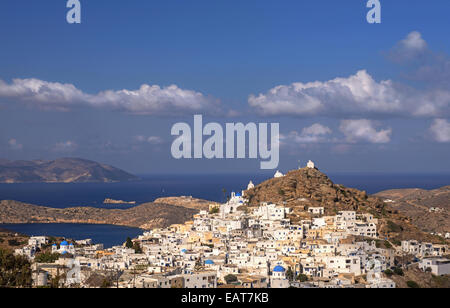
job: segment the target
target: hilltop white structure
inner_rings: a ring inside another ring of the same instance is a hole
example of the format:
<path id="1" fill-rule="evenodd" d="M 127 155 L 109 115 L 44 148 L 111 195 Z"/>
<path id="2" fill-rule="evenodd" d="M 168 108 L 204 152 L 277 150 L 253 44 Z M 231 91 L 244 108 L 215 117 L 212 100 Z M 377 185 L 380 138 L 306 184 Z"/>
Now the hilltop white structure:
<path id="1" fill-rule="evenodd" d="M 247 187 L 247 190 L 253 189 L 255 186 L 252 181 L 250 181 Z"/>
<path id="2" fill-rule="evenodd" d="M 284 177 L 284 174 L 279 171 L 277 171 L 274 176 L 274 178 L 279 178 Z"/>
<path id="3" fill-rule="evenodd" d="M 312 169 L 316 168 L 315 167 L 315 163 L 310 160 L 309 160 L 307 164 L 307 168 Z"/>

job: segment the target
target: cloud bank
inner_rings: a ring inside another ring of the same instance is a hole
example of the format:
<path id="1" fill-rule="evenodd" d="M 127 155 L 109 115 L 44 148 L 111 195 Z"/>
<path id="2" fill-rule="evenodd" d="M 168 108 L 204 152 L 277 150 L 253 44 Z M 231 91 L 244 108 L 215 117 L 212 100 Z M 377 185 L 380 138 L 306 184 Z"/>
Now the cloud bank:
<path id="1" fill-rule="evenodd" d="M 44 109 L 65 111 L 79 105 L 84 106 L 117 110 L 135 114 L 152 115 L 174 115 L 191 114 L 197 112 L 207 113 L 208 114 L 218 112 L 220 108 L 217 100 L 195 91 L 182 89 L 174 85 L 163 88 L 157 85 L 142 85 L 138 90 L 128 90 L 126 89 L 117 91 L 107 90 L 94 95 L 88 94 L 78 89 L 73 84 L 64 84 L 56 82 L 50 82 L 37 79 L 14 79 L 10 84 L 0 80 L 0 98 L 6 98 L 15 101 L 21 102 Z"/>
<path id="2" fill-rule="evenodd" d="M 448 58 L 432 54 L 427 44 L 419 32 L 412 32 L 392 49 L 390 57 L 410 62 L 414 62 L 413 71 L 409 72 L 409 77 L 423 81 L 427 87 L 416 88 L 404 83 L 395 82 L 391 80 L 376 81 L 366 70 L 361 70 L 350 76 L 337 78 L 327 81 L 318 81 L 303 83 L 299 82 L 288 85 L 281 85 L 273 88 L 264 93 L 249 96 L 248 103 L 259 115 L 272 116 L 279 116 L 288 115 L 301 117 L 314 116 L 322 116 L 339 118 L 354 117 L 372 118 L 387 117 L 450 117 L 450 83 L 441 80 L 450 80 L 450 62 Z"/>
<path id="3" fill-rule="evenodd" d="M 419 117 L 433 117 L 444 114 L 450 114 L 450 91 L 445 89 L 439 89 L 421 92 L 405 85 L 397 84 L 390 80 L 376 82 L 367 71 L 361 70 L 354 75 L 344 78 L 338 78 L 324 82 L 297 83 L 275 87 L 264 94 L 249 96 L 249 105 L 255 109 L 259 114 L 269 116 L 282 115 L 307 116 L 348 117 L 357 116 L 370 117 L 391 116 L 402 117 L 406 116 Z"/>

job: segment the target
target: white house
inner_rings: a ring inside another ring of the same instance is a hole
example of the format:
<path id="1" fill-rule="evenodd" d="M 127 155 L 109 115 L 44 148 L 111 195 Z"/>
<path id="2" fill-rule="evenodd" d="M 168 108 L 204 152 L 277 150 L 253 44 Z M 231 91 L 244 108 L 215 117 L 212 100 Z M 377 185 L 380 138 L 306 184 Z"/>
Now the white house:
<path id="1" fill-rule="evenodd" d="M 442 258 L 443 259 L 432 258 L 428 258 L 430 259 L 425 259 L 421 260 L 419 264 L 419 268 L 424 271 L 428 269 L 431 269 L 431 273 L 437 276 L 445 275 L 449 275 L 450 273 L 450 260 Z"/>
<path id="2" fill-rule="evenodd" d="M 29 237 L 28 244 L 29 246 L 33 246 L 41 248 L 42 246 L 48 243 L 48 238 L 45 236 L 34 236 L 30 238 Z"/>

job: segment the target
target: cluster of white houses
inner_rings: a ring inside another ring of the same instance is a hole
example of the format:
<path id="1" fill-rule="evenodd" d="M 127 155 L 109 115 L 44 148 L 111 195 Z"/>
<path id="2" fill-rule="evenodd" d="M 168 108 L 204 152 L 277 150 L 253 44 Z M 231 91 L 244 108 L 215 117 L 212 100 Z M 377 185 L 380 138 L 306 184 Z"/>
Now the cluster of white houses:
<path id="1" fill-rule="evenodd" d="M 146 232 L 133 241 L 141 246 L 142 252 L 122 246 L 105 249 L 100 245 L 94 245 L 89 240 L 78 242 L 73 245 L 63 242 L 58 246 L 53 246 L 52 251 L 60 253 L 62 257 L 53 264 L 35 264 L 35 285 L 47 284 L 47 275 L 54 275 L 59 265 L 72 269 L 75 263 L 79 270 L 78 284 L 83 285 L 90 274 L 97 271 L 101 272 L 134 273 L 127 275 L 123 274 L 117 281 L 117 287 L 159 288 L 214 288 L 222 285 L 233 284 L 250 288 L 325 287 L 333 288 L 342 287 L 394 288 L 396 283 L 384 276 L 383 271 L 396 266 L 396 257 L 409 254 L 419 258 L 421 268 L 439 275 L 450 274 L 449 261 L 440 257 L 447 253 L 447 246 L 405 241 L 401 246 L 388 249 L 376 245 L 378 220 L 370 214 L 359 214 L 353 211 L 342 211 L 333 216 L 325 216 L 324 208 L 308 208 L 311 218 L 294 223 L 288 218 L 291 209 L 282 205 L 263 203 L 253 209 L 245 206 L 247 202 L 243 193 L 233 193 L 229 201 L 219 206 L 211 206 L 210 211 L 202 211 L 194 216 L 192 221 Z M 45 237 L 32 237 L 28 246 L 16 252 L 33 258 L 33 250 L 47 243 Z"/>
<path id="2" fill-rule="evenodd" d="M 382 272 L 395 266 L 395 257 L 401 254 L 408 254 L 420 258 L 420 267 L 439 275 L 450 274 L 449 261 L 438 257 L 446 254 L 447 246 L 405 240 L 398 249 L 377 248 L 377 220 L 371 214 L 358 214 L 352 211 L 343 211 L 334 216 L 323 216 L 324 208 L 309 208 L 308 212 L 316 214 L 312 218 L 293 225 L 287 217 L 291 210 L 281 205 L 264 203 L 251 211 L 241 208 L 247 202 L 242 195 L 233 193 L 231 199 L 217 209 L 211 208 L 210 212 L 202 211 L 191 221 L 164 229 L 157 229 L 146 232 L 133 241 L 140 243 L 142 253 L 120 246 L 104 250 L 102 245 L 93 245 L 91 240 L 79 241 L 73 244 L 63 241 L 59 246 L 53 245 L 51 251 L 62 255 L 54 264 L 34 264 L 36 286 L 48 283 L 47 275 L 55 276 L 61 267 L 72 268 L 75 261 L 80 270 L 79 285 L 94 272 L 116 271 L 127 272 L 137 268 L 141 269 L 140 274 L 122 278 L 116 285 L 120 287 L 161 288 L 214 288 L 221 284 L 232 283 L 247 287 L 277 288 L 296 287 L 395 287 L 395 282 L 383 276 Z M 29 245 L 15 252 L 33 258 L 35 251 L 48 243 L 47 237 L 31 237 Z M 363 237 L 361 241 L 345 241 L 352 235 Z M 309 281 L 298 282 L 295 277 L 307 277 Z M 366 277 L 363 283 L 355 278 L 362 276 Z"/>

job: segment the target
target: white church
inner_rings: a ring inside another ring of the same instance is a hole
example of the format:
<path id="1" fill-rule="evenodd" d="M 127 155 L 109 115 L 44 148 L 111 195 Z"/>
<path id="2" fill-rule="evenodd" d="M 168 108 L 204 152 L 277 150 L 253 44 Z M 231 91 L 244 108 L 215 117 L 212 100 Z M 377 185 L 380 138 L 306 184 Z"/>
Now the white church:
<path id="1" fill-rule="evenodd" d="M 239 207 L 244 205 L 245 201 L 246 201 L 241 193 L 237 193 L 233 192 L 232 191 L 230 200 L 226 203 L 221 205 L 220 208 L 220 213 L 222 217 L 224 217 L 229 214 L 231 213 L 235 213 Z"/>
<path id="2" fill-rule="evenodd" d="M 306 165 L 306 168 L 313 169 L 317 168 L 316 167 L 315 163 L 313 161 L 309 160 Z M 285 176 L 285 175 L 278 170 L 275 174 L 274 177 L 275 178 L 281 178 Z M 301 168 L 302 167 L 298 168 L 301 169 Z"/>
<path id="3" fill-rule="evenodd" d="M 61 242 L 59 247 L 55 244 L 52 245 L 52 253 L 58 253 L 63 255 L 67 253 L 71 254 L 75 254 L 75 248 L 73 244 L 71 242 L 70 244 L 66 241 L 62 241 L 64 242 Z"/>
<path id="4" fill-rule="evenodd" d="M 309 160 L 306 167 L 310 169 L 315 169 L 316 167 L 314 162 L 310 160 Z"/>

